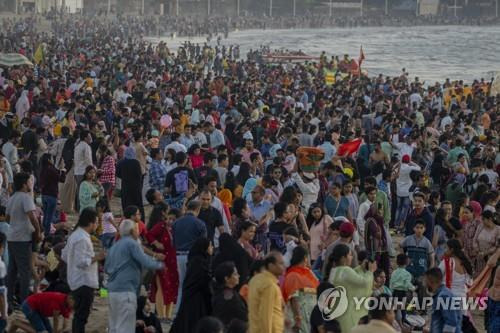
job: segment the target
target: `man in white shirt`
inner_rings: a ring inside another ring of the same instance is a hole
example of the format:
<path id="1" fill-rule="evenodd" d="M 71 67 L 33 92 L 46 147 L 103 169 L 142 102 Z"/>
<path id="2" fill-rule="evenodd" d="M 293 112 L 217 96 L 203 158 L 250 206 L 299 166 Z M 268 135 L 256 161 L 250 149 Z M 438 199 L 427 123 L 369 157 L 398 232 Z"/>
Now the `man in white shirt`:
<path id="1" fill-rule="evenodd" d="M 15 171 L 19 171 L 18 164 L 19 158 L 17 146 L 20 137 L 20 133 L 18 131 L 14 130 L 13 130 L 8 141 L 3 145 L 2 149 L 2 153 L 6 159 L 7 159 L 10 164 L 11 168 Z"/>
<path id="2" fill-rule="evenodd" d="M 80 140 L 76 146 L 74 150 L 74 173 L 77 183 L 80 184 L 83 179 L 86 169 L 89 165 L 93 165 L 92 156 L 92 151 L 90 145 L 92 138 L 90 132 L 85 130 L 80 133 Z"/>
<path id="3" fill-rule="evenodd" d="M 165 147 L 165 151 L 169 150 L 167 149 L 171 149 L 175 150 L 176 153 L 181 152 L 187 153 L 187 147 L 180 143 L 179 141 L 180 135 L 177 133 L 175 132 L 171 134 L 171 138 L 172 142 Z"/>
<path id="4" fill-rule="evenodd" d="M 69 237 L 66 245 L 62 251 L 62 259 L 67 265 L 67 280 L 73 297 L 75 302 L 74 309 L 74 315 L 72 325 L 72 332 L 77 333 L 84 333 L 86 324 L 89 316 L 94 297 L 95 290 L 99 288 L 98 275 L 98 261 L 103 260 L 105 256 L 104 252 L 95 254 L 90 235 L 96 231 L 98 224 L 98 217 L 96 211 L 91 208 L 85 208 L 80 214 L 76 229 Z"/>
<path id="5" fill-rule="evenodd" d="M 207 136 L 201 131 L 199 126 L 197 125 L 193 125 L 192 130 L 195 143 L 201 146 L 207 144 Z"/>
<path id="6" fill-rule="evenodd" d="M 210 143 L 210 147 L 212 148 L 216 148 L 221 145 L 225 145 L 225 139 L 224 135 L 221 130 L 220 130 L 216 128 L 209 122 L 205 122 L 204 126 L 207 133 L 209 137 Z"/>
<path id="7" fill-rule="evenodd" d="M 420 171 L 421 167 L 415 163 L 411 162 L 411 159 L 409 155 L 403 155 L 398 174 L 396 181 L 397 193 L 397 206 L 395 218 L 395 224 L 396 228 L 400 227 L 401 222 L 405 220 L 407 215 L 410 208 L 411 203 L 409 190 L 412 184 L 412 181 L 410 175 L 412 171 Z"/>
<path id="8" fill-rule="evenodd" d="M 392 143 L 393 147 L 397 149 L 397 154 L 400 160 L 405 155 L 407 155 L 411 157 L 415 148 L 416 148 L 416 144 L 411 142 L 411 137 L 409 134 L 405 136 L 405 141 L 403 142 L 396 143 L 393 141 Z"/>
<path id="9" fill-rule="evenodd" d="M 409 98 L 410 104 L 412 107 L 415 102 L 418 109 L 423 100 L 420 94 L 416 91 L 414 91 Z"/>

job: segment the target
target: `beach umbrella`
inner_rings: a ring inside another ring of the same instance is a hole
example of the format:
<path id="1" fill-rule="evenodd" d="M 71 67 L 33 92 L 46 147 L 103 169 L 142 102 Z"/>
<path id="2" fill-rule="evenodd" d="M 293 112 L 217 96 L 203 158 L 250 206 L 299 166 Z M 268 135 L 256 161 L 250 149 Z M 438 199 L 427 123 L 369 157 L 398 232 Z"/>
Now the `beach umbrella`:
<path id="1" fill-rule="evenodd" d="M 0 53 L 0 65 L 6 66 L 8 67 L 24 65 L 33 66 L 33 63 L 27 58 L 23 55 L 18 53 Z"/>

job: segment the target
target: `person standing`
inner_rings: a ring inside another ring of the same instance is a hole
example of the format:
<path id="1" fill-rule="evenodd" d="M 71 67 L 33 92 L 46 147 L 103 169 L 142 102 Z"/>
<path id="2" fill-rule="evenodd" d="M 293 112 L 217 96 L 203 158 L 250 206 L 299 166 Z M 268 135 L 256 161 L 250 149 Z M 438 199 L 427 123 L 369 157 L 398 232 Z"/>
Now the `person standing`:
<path id="1" fill-rule="evenodd" d="M 157 190 L 163 193 L 165 186 L 165 181 L 167 173 L 167 167 L 161 163 L 162 159 L 162 155 L 160 149 L 154 148 L 156 149 L 151 149 L 151 156 L 152 160 L 149 171 L 149 185 L 151 189 Z"/>
<path id="2" fill-rule="evenodd" d="M 199 215 L 201 208 L 201 203 L 198 201 L 190 201 L 187 205 L 186 210 L 187 210 L 185 215 L 175 221 L 172 227 L 172 234 L 174 245 L 176 252 L 177 265 L 179 276 L 179 281 L 178 300 L 182 300 L 182 287 L 186 271 L 187 261 L 189 252 L 194 243 L 200 238 L 207 237 L 207 229 L 204 222 L 197 217 Z M 178 310 L 181 302 L 177 301 L 176 308 Z"/>
<path id="3" fill-rule="evenodd" d="M 278 283 L 278 279 L 285 271 L 285 262 L 282 254 L 278 252 L 271 252 L 265 259 L 265 269 L 256 275 L 250 280 L 249 287 L 249 298 L 248 302 L 249 312 L 249 333 L 279 333 L 284 332 L 283 296 Z"/>
<path id="4" fill-rule="evenodd" d="M 75 229 L 68 239 L 67 243 L 62 252 L 62 259 L 67 265 L 67 279 L 74 301 L 74 315 L 72 325 L 72 333 L 84 333 L 86 324 L 89 316 L 94 297 L 94 290 L 99 288 L 98 275 L 98 261 L 103 260 L 105 256 L 104 252 L 95 254 L 90 235 L 96 231 L 98 224 L 98 216 L 96 210 L 92 208 L 85 208 L 80 214 L 78 222 Z"/>
<path id="5" fill-rule="evenodd" d="M 7 202 L 6 211 L 6 220 L 11 224 L 7 236 L 9 252 L 9 261 L 7 278 L 8 296 L 8 303 L 12 306 L 16 292 L 16 284 L 19 283 L 19 302 L 22 303 L 27 297 L 29 293 L 29 286 L 32 273 L 32 243 L 39 240 L 41 236 L 41 230 L 39 221 L 35 214 L 36 207 L 30 191 L 30 175 L 26 173 L 19 173 L 14 176 L 14 193 Z"/>
<path id="6" fill-rule="evenodd" d="M 421 170 L 420 166 L 412 162 L 410 155 L 403 155 L 399 168 L 396 181 L 397 193 L 397 203 L 395 219 L 395 225 L 398 230 L 403 231 L 405 226 L 404 222 L 410 209 L 411 203 L 409 194 L 409 190 L 412 184 L 412 181 L 410 175 L 412 171 L 419 171 Z"/>
<path id="7" fill-rule="evenodd" d="M 59 190 L 59 182 L 64 182 L 65 174 L 65 169 L 59 170 L 54 166 L 51 154 L 43 154 L 41 161 L 41 167 L 39 183 L 42 195 L 43 211 L 43 227 L 45 236 L 49 235 L 52 223 L 54 222 Z"/>
<path id="8" fill-rule="evenodd" d="M 104 194 L 104 190 L 101 185 L 96 179 L 96 169 L 91 165 L 86 168 L 83 180 L 80 185 L 79 194 L 80 212 L 84 209 L 90 207 L 95 209 L 96 205 L 99 200 Z"/>
<path id="9" fill-rule="evenodd" d="M 132 205 L 136 206 L 140 209 L 142 218 L 144 221 L 144 212 L 142 196 L 142 174 L 140 162 L 136 158 L 136 153 L 134 147 L 128 147 L 125 149 L 124 158 L 117 165 L 116 172 L 116 176 L 122 180 L 121 189 L 121 201 L 123 211 L 127 207 Z"/>
<path id="10" fill-rule="evenodd" d="M 11 168 L 15 171 L 19 170 L 19 156 L 17 146 L 20 136 L 21 136 L 19 132 L 15 130 L 13 130 L 10 135 L 9 139 L 2 147 L 1 151 L 10 164 Z"/>
<path id="11" fill-rule="evenodd" d="M 74 174 L 76 182 L 77 188 L 77 193 L 79 193 L 79 188 L 81 183 L 84 179 L 85 172 L 88 166 L 93 165 L 92 155 L 92 151 L 90 145 L 92 142 L 92 138 L 90 132 L 84 129 L 80 134 L 80 140 L 77 144 L 74 149 Z"/>
<path id="12" fill-rule="evenodd" d="M 140 188 L 142 194 L 142 187 L 144 179 L 147 169 L 147 160 L 148 152 L 143 143 L 143 141 L 144 137 L 143 137 L 142 133 L 136 132 L 134 134 L 134 141 L 133 148 L 135 152 L 135 157 L 139 163 L 140 164 L 141 172 L 141 179 Z"/>
<path id="13" fill-rule="evenodd" d="M 157 315 L 160 319 L 170 319 L 173 306 L 177 301 L 177 295 L 179 284 L 179 280 L 177 268 L 176 253 L 173 244 L 170 229 L 171 225 L 168 221 L 168 204 L 161 202 L 155 205 L 151 213 L 146 236 L 147 241 L 153 248 L 156 253 L 163 254 L 165 257 L 164 261 L 165 269 L 157 272 L 151 282 L 150 295 L 149 299 L 154 303 Z"/>
<path id="14" fill-rule="evenodd" d="M 217 229 L 221 235 L 224 231 L 224 226 L 221 213 L 218 210 L 211 206 L 212 198 L 211 192 L 207 190 L 203 190 L 200 194 L 199 198 L 201 202 L 201 209 L 198 218 L 205 222 L 206 226 L 208 239 L 213 243 L 216 230 Z"/>
<path id="15" fill-rule="evenodd" d="M 373 279 L 373 273 L 377 268 L 376 263 L 366 261 L 356 270 L 350 268 L 353 256 L 351 249 L 346 244 L 338 244 L 333 250 L 326 263 L 326 273 L 328 277 L 328 281 L 335 286 L 344 286 L 348 299 L 348 305 L 346 311 L 336 319 L 340 324 L 342 332 L 349 332 L 359 321 L 364 316 L 368 314 L 365 308 L 356 309 L 354 300 L 355 298 L 368 297 L 372 295 Z"/>
<path id="16" fill-rule="evenodd" d="M 99 181 L 102 185 L 106 197 L 108 201 L 111 201 L 116 181 L 115 177 L 116 169 L 116 165 L 114 156 L 110 149 L 106 145 L 102 145 L 98 148 L 104 155 L 100 164 L 98 172 L 99 177 Z"/>
<path id="17" fill-rule="evenodd" d="M 432 304 L 430 332 L 457 333 L 461 333 L 462 313 L 460 309 L 448 309 L 442 306 L 440 308 L 437 304 L 448 304 L 446 299 L 452 300 L 454 296 L 450 290 L 443 283 L 443 274 L 440 268 L 434 267 L 425 272 L 425 284 L 430 292 L 432 293 L 433 300 Z"/>
<path id="18" fill-rule="evenodd" d="M 201 237 L 196 240 L 189 251 L 185 280 L 183 282 L 183 293 L 180 302 L 179 310 L 172 324 L 170 332 L 175 333 L 194 332 L 198 322 L 204 317 L 209 316 L 212 312 L 212 306 L 211 302 L 212 296 L 210 287 L 212 280 L 210 269 L 210 258 L 213 254 L 213 247 L 211 242 L 205 237 Z"/>
<path id="19" fill-rule="evenodd" d="M 125 220 L 121 222 L 119 229 L 121 238 L 112 246 L 106 259 L 104 270 L 109 276 L 107 287 L 109 294 L 109 333 L 131 333 L 135 331 L 136 323 L 137 297 L 140 291 L 141 281 L 141 272 L 142 268 L 159 270 L 164 267 L 161 261 L 156 261 L 156 254 L 153 258 L 145 254 L 138 241 L 139 234 L 134 222 L 131 220 Z"/>
<path id="20" fill-rule="evenodd" d="M 287 270 L 282 285 L 282 291 L 284 299 L 286 303 L 286 311 L 288 318 L 293 317 L 293 321 L 292 328 L 300 332 L 309 332 L 310 328 L 309 319 L 314 308 L 317 303 L 316 289 L 320 283 L 309 266 L 309 258 L 307 250 L 303 246 L 298 246 L 293 250 L 290 262 L 290 266 Z"/>

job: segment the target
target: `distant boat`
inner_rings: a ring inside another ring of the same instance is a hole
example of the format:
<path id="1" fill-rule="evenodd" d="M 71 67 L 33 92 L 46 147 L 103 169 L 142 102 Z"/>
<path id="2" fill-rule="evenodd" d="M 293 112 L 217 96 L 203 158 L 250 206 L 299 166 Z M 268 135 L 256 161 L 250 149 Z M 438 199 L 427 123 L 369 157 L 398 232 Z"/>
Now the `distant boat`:
<path id="1" fill-rule="evenodd" d="M 290 62 L 297 63 L 309 61 L 319 61 L 319 57 L 310 56 L 302 52 L 292 52 L 288 53 L 268 53 L 263 55 L 262 58 L 265 62 L 272 63 L 281 63 Z"/>

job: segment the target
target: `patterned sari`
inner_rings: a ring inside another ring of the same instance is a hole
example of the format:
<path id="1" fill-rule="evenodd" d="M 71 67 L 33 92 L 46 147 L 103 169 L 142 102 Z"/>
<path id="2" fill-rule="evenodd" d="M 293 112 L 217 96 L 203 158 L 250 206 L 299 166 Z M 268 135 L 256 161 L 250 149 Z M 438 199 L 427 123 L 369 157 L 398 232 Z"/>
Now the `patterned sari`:
<path id="1" fill-rule="evenodd" d="M 292 325 L 284 330 L 287 332 L 298 332 L 292 328 L 296 325 L 291 303 L 292 298 L 298 302 L 301 319 L 299 332 L 304 333 L 310 332 L 310 326 L 309 319 L 314 308 L 317 302 L 316 289 L 319 284 L 319 282 L 313 272 L 309 268 L 300 266 L 292 266 L 287 270 L 282 287 L 283 296 L 286 303 L 285 312 L 287 318 L 291 319 Z"/>

